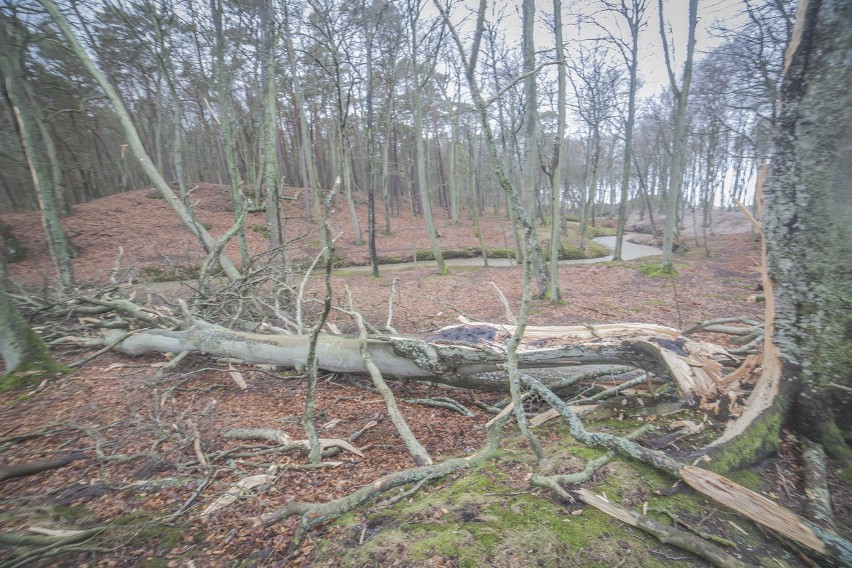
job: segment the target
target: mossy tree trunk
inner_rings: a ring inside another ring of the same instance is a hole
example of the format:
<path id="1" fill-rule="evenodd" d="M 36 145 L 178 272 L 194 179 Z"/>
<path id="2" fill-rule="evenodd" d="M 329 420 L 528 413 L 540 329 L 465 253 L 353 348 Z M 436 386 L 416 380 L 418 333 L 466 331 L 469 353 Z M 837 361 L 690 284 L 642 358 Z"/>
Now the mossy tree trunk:
<path id="1" fill-rule="evenodd" d="M 716 457 L 710 466 L 717 470 L 726 470 L 747 464 L 777 450 L 782 426 L 791 425 L 803 436 L 822 443 L 830 454 L 850 464 L 850 452 L 844 440 L 850 433 L 841 431 L 833 408 L 843 403 L 832 398 L 849 386 L 852 360 L 852 275 L 847 259 L 852 258 L 852 195 L 847 188 L 852 171 L 852 101 L 848 89 L 852 76 L 848 62 L 852 47 L 852 5 L 842 0 L 803 0 L 799 6 L 794 34 L 786 54 L 779 118 L 772 161 L 765 182 L 763 169 L 758 180 L 758 203 L 765 202 L 763 251 L 767 269 L 764 280 L 767 309 L 763 371 L 744 412 L 710 448 Z"/>
<path id="2" fill-rule="evenodd" d="M 848 189 L 852 171 L 852 100 L 849 89 L 852 79 L 849 57 L 852 52 L 852 4 L 843 0 L 803 0 L 799 6 L 796 31 L 786 54 L 785 73 L 781 87 L 781 107 L 772 163 L 765 186 L 767 215 L 765 221 L 768 267 L 775 291 L 774 341 L 781 353 L 784 382 L 793 381 L 790 411 L 799 432 L 823 443 L 834 457 L 851 457 L 833 415 L 829 383 L 847 386 L 852 382 L 852 272 L 852 192 Z"/>
<path id="3" fill-rule="evenodd" d="M 5 262 L 0 251 L 0 357 L 5 367 L 5 373 L 0 384 L 0 390 L 6 390 L 21 385 L 25 379 L 30 381 L 34 379 L 39 380 L 46 374 L 61 371 L 62 367 L 52 357 L 40 337 L 35 333 L 21 314 L 6 291 L 6 283 Z"/>

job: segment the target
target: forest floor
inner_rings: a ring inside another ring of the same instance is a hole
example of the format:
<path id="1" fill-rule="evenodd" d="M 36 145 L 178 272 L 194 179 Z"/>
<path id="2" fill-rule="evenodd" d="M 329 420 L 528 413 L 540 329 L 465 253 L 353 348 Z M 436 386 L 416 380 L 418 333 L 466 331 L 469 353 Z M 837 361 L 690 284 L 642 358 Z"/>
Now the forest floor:
<path id="1" fill-rule="evenodd" d="M 345 439 L 374 422 L 355 443 L 364 456 L 341 451 L 333 468 L 309 469 L 301 453 L 249 455 L 224 434 L 234 428 L 278 428 L 301 440 L 305 379 L 297 373 L 225 362 L 201 356 L 188 358 L 175 371 L 160 372 L 170 357 L 159 355 L 132 357 L 110 352 L 36 389 L 0 394 L 0 463 L 5 466 L 82 452 L 82 459 L 35 476 L 0 481 L 0 530 L 24 534 L 33 526 L 55 529 L 106 528 L 90 540 L 57 551 L 63 555 L 43 560 L 44 565 L 89 566 L 704 566 L 704 561 L 630 530 L 595 510 L 565 503 L 526 482 L 536 463 L 511 426 L 498 456 L 478 469 L 431 482 L 398 504 L 368 506 L 310 534 L 290 559 L 283 557 L 296 525 L 295 517 L 264 529 L 259 516 L 292 501 L 326 501 L 346 495 L 381 476 L 414 465 L 386 414 L 381 398 L 363 378 L 323 374 L 316 404 L 321 437 Z M 739 212 L 718 212 L 714 236 L 694 238 L 688 223 L 674 278 L 645 276 L 646 260 L 560 267 L 564 300 L 559 306 L 535 300 L 530 320 L 533 326 L 638 321 L 683 328 L 694 322 L 732 315 L 762 319 L 764 306 L 748 301 L 759 281 L 758 251 Z M 108 280 L 122 247 L 120 272 L 138 294 L 147 288 L 171 297 L 192 292 L 188 284 L 150 282 L 167 269 L 190 270 L 202 261 L 202 251 L 161 199 L 142 189 L 79 206 L 62 224 L 82 252 L 73 264 L 78 281 L 100 286 Z M 416 266 L 378 276 L 342 269 L 334 272 L 333 285 L 338 302 L 347 284 L 356 306 L 374 325 L 384 325 L 394 281 L 393 326 L 401 333 L 417 333 L 456 323 L 458 316 L 505 324 L 505 309 L 491 281 L 519 308 L 520 268 L 455 268 L 446 277 L 429 268 Z M 669 495 L 672 479 L 639 465 L 615 460 L 585 485 L 633 509 L 666 510 L 685 523 L 735 541 L 730 551 L 752 564 L 804 566 L 796 552 L 764 536 L 754 525 L 691 493 Z M 403 415 L 436 461 L 470 454 L 484 444 L 484 425 L 492 417 L 474 403 L 494 403 L 504 397 L 392 380 Z M 705 433 L 719 427 L 712 412 L 681 407 L 673 397 L 638 390 L 597 415 L 589 428 L 625 433 L 652 421 L 665 433 L 687 419 L 705 425 Z M 804 500 L 796 440 L 788 437 L 780 454 L 734 479 L 800 512 Z M 28 260 L 8 266 L 12 279 L 34 291 L 51 279 L 52 270 L 37 215 L 15 212 L 1 217 L 28 251 Z M 580 446 L 555 419 L 537 429 L 560 473 L 582 469 L 584 460 L 601 452 Z M 380 254 L 404 256 L 429 244 L 421 221 L 405 211 L 393 221 L 392 236 L 378 236 Z M 200 220 L 220 235 L 232 221 L 224 189 L 204 185 L 192 195 Z M 356 245 L 342 200 L 331 220 L 334 232 L 341 232 L 336 251 L 345 263 L 364 263 L 367 247 Z M 287 220 L 294 258 L 310 258 L 317 251 L 319 235 L 302 215 Z M 473 249 L 479 243 L 467 221 L 454 228 L 439 211 L 438 229 L 444 249 Z M 234 502 L 206 515 L 203 511 L 243 478 L 273 471 L 275 481 L 240 493 Z M 483 236 L 490 248 L 511 248 L 511 228 L 507 218 L 488 214 L 482 218 Z M 832 476 L 838 520 L 847 529 L 852 515 L 852 492 Z M 449 396 L 473 409 L 473 417 L 404 400 Z M 0 544 L 1 565 L 28 565 L 22 549 Z M 88 351 L 63 347 L 54 352 L 66 364 L 87 355 Z M 259 253 L 266 241 L 260 229 L 246 233 L 252 250 Z M 638 393 L 657 406 L 645 410 L 632 406 Z M 319 297 L 321 279 L 312 278 L 306 294 Z M 680 451 L 701 444 L 700 436 L 678 442 Z M 355 328 L 339 314 L 333 319 L 345 333 Z M 197 444 L 212 464 L 205 469 L 198 458 Z M 264 226 L 260 215 L 248 220 L 247 227 Z M 231 372 L 238 371 L 248 387 L 241 389 Z M 35 321 L 41 332 L 50 331 L 50 322 Z"/>

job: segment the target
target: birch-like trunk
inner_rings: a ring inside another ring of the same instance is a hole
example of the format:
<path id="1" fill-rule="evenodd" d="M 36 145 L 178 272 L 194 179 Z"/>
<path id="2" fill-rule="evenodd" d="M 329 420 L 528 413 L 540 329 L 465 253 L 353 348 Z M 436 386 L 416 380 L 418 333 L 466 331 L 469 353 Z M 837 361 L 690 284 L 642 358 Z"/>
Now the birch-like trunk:
<path id="1" fill-rule="evenodd" d="M 40 0 L 59 28 L 72 50 L 103 90 L 114 107 L 131 149 L 141 164 L 146 174 L 176 212 L 183 223 L 200 241 L 206 252 L 214 246 L 214 240 L 202 225 L 195 223 L 183 203 L 173 192 L 146 152 L 132 120 L 119 94 L 101 71 L 94 63 L 77 39 L 64 17 L 59 11 L 53 0 Z M 221 253 L 218 260 L 224 272 L 231 279 L 236 281 L 241 275 L 227 255 Z"/>
<path id="2" fill-rule="evenodd" d="M 230 74 L 226 71 L 225 62 L 225 39 L 222 19 L 223 7 L 222 0 L 211 0 L 211 13 L 214 25 L 216 39 L 214 49 L 217 93 L 220 112 L 219 120 L 221 128 L 223 149 L 229 181 L 231 198 L 234 209 L 235 220 L 241 218 L 242 212 L 246 207 L 243 193 L 240 187 L 240 177 L 237 159 L 237 141 L 234 133 L 235 127 L 235 119 L 230 90 L 231 84 Z M 245 235 L 244 226 L 240 226 L 237 233 L 242 266 L 247 266 L 250 260 Z"/>
<path id="3" fill-rule="evenodd" d="M 630 178 L 633 150 L 633 135 L 635 123 L 636 105 L 636 97 L 638 85 L 637 73 L 638 65 L 638 51 L 639 35 L 645 10 L 647 6 L 647 0 L 633 0 L 629 10 L 624 3 L 620 13 L 627 21 L 631 35 L 630 54 L 627 62 L 629 69 L 630 78 L 628 98 L 628 111 L 625 126 L 625 134 L 620 195 L 620 200 L 616 239 L 613 255 L 613 260 L 621 260 L 624 236 L 628 211 L 628 203 Z"/>
<path id="4" fill-rule="evenodd" d="M 5 78 L 4 90 L 12 109 L 20 140 L 32 178 L 39 203 L 42 223 L 47 237 L 49 251 L 57 271 L 59 285 L 63 291 L 70 291 L 75 284 L 71 264 L 71 255 L 70 244 L 62 228 L 55 200 L 57 188 L 53 185 L 57 181 L 49 163 L 48 146 L 52 141 L 39 138 L 39 134 L 48 135 L 46 127 L 35 107 L 36 101 L 31 98 L 24 84 L 24 72 L 19 63 L 17 44 L 22 40 L 8 21 L 4 17 L 0 21 L 0 70 Z"/>
<path id="5" fill-rule="evenodd" d="M 566 102 L 566 71 L 564 63 L 557 63 L 557 78 L 558 83 L 557 106 L 557 132 L 553 150 L 553 155 L 550 194 L 550 221 L 551 225 L 549 271 L 549 288 L 548 295 L 551 302 L 555 304 L 561 302 L 561 294 L 559 272 L 559 254 L 561 250 L 561 208 L 560 204 L 561 188 L 562 152 L 563 140 L 565 136 Z M 554 16 L 556 62 L 564 61 L 564 50 L 562 29 L 561 0 L 553 0 Z"/>
<path id="6" fill-rule="evenodd" d="M 261 48 L 262 66 L 262 84 L 263 116 L 261 128 L 261 151 L 263 167 L 263 190 L 266 207 L 267 228 L 269 232 L 269 243 L 272 248 L 281 247 L 284 243 L 284 229 L 282 225 L 279 185 L 278 156 L 277 88 L 275 79 L 277 34 L 275 28 L 272 0 L 261 0 L 259 13 L 262 30 L 262 44 Z"/>
<path id="7" fill-rule="evenodd" d="M 687 51 L 680 88 L 675 80 L 669 54 L 664 21 L 662 0 L 659 0 L 660 30 L 663 41 L 666 61 L 672 90 L 676 98 L 672 153 L 672 164 L 670 174 L 669 192 L 666 203 L 666 215 L 663 239 L 663 267 L 668 271 L 673 271 L 673 247 L 677 221 L 677 205 L 681 194 L 686 166 L 686 148 L 687 104 L 690 87 L 695 47 L 695 33 L 697 25 L 697 8 L 698 0 L 689 0 L 689 17 Z"/>

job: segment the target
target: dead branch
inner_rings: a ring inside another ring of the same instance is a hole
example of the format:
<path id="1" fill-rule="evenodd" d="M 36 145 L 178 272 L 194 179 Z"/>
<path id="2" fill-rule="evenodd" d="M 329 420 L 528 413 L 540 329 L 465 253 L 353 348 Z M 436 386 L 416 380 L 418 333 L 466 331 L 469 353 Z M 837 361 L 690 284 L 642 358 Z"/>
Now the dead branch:
<path id="1" fill-rule="evenodd" d="M 729 554 L 718 546 L 688 532 L 672 527 L 661 524 L 648 517 L 615 505 L 586 489 L 579 489 L 575 493 L 581 501 L 629 525 L 640 529 L 658 538 L 661 542 L 674 545 L 709 561 L 715 566 L 722 568 L 747 568 L 748 565 Z"/>
<path id="2" fill-rule="evenodd" d="M 472 417 L 476 414 L 468 409 L 457 401 L 443 397 L 438 397 L 434 398 L 427 398 L 405 399 L 404 402 L 411 404 L 419 404 L 425 406 L 448 409 L 468 417 Z"/>
<path id="3" fill-rule="evenodd" d="M 11 465 L 4 468 L 0 469 L 0 482 L 9 479 L 34 475 L 41 472 L 66 466 L 75 461 L 85 458 L 85 455 L 81 452 L 72 452 L 72 453 L 56 458 Z"/>
<path id="4" fill-rule="evenodd" d="M 367 332 L 362 315 L 353 309 L 351 295 L 347 286 L 346 293 L 350 309 L 350 314 L 356 321 L 359 329 L 360 351 L 363 363 L 369 373 L 375 387 L 383 398 L 391 420 L 409 452 L 418 466 L 427 466 L 433 463 L 427 451 L 416 438 L 401 413 L 399 409 L 392 391 L 387 385 L 379 369 L 372 360 L 368 346 Z"/>
<path id="5" fill-rule="evenodd" d="M 805 511 L 809 518 L 830 528 L 836 530 L 832 509 L 830 492 L 827 479 L 826 455 L 822 446 L 805 438 L 802 442 L 802 456 L 804 475 L 805 495 L 807 499 Z"/>
<path id="6" fill-rule="evenodd" d="M 436 464 L 421 466 L 388 474 L 350 494 L 330 502 L 320 503 L 289 502 L 284 508 L 265 514 L 261 519 L 264 525 L 268 527 L 292 516 L 301 516 L 300 526 L 294 539 L 298 539 L 307 530 L 314 526 L 334 519 L 358 507 L 393 488 L 417 482 L 427 477 L 435 478 L 444 476 L 461 469 L 471 469 L 490 459 L 499 447 L 500 431 L 505 423 L 505 419 L 488 429 L 487 441 L 481 450 L 470 456 L 452 459 Z"/>

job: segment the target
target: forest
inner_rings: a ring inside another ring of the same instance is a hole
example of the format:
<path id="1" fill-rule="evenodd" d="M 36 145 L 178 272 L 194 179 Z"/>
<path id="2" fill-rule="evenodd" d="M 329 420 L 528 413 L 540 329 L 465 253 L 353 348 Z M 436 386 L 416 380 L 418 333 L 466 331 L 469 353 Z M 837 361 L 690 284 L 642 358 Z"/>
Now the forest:
<path id="1" fill-rule="evenodd" d="M 852 375 L 852 93 L 852 4 L 842 0 L 469 0 L 0 0 L 0 566 L 852 566 Z"/>

